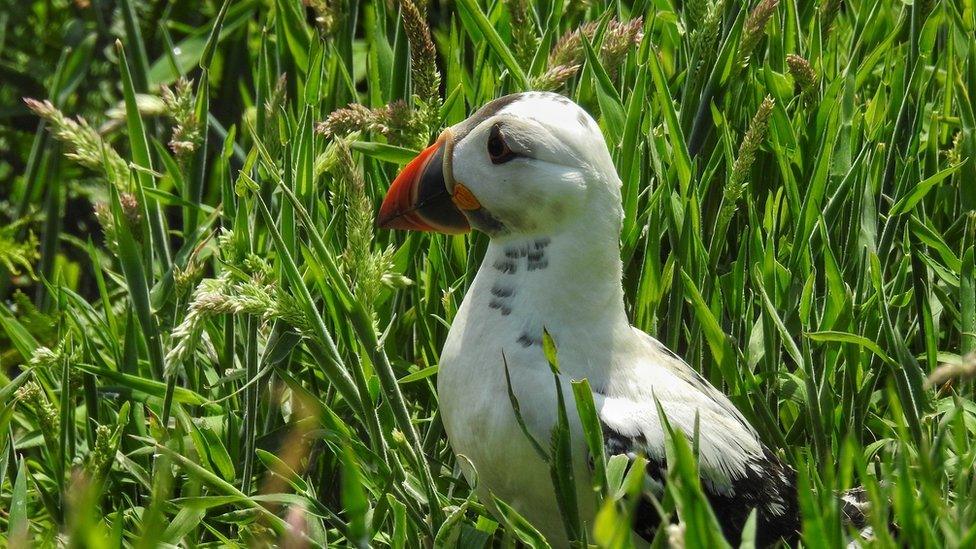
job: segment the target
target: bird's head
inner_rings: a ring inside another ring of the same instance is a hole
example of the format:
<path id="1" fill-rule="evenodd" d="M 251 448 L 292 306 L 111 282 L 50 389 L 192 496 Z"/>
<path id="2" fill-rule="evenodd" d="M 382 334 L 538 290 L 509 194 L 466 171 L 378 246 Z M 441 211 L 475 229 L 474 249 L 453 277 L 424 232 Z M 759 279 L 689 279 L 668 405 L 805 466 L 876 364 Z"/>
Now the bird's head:
<path id="1" fill-rule="evenodd" d="M 598 214 L 618 226 L 621 215 L 619 181 L 600 130 L 588 113 L 569 99 L 553 93 L 528 92 L 506 96 L 488 103 L 468 119 L 444 131 L 435 142 L 408 164 L 394 181 L 380 209 L 376 224 L 384 228 L 430 231 L 452 234 L 464 233 L 474 228 L 495 236 L 548 233 L 554 234 L 569 226 L 584 227 Z M 599 202 L 603 207 L 594 211 L 591 206 Z"/>

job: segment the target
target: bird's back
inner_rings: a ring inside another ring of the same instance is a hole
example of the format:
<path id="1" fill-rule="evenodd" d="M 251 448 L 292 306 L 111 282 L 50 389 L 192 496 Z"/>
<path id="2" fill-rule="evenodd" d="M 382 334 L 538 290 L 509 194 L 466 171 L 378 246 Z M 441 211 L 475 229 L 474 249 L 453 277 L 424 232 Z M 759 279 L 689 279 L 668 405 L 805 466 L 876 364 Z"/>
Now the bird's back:
<path id="1" fill-rule="evenodd" d="M 796 502 L 795 471 L 764 445 L 753 428 L 729 399 L 660 342 L 634 328 L 632 344 L 637 348 L 625 371 L 612 373 L 601 412 L 608 454 L 643 454 L 649 461 L 646 473 L 662 487 L 666 483 L 665 432 L 659 411 L 663 411 L 668 425 L 691 439 L 697 428 L 699 469 L 703 489 L 727 538 L 737 543 L 746 520 L 753 509 L 757 509 L 757 542 L 762 547 L 780 539 L 793 540 L 799 527 L 799 515 Z M 638 514 L 637 531 L 647 537 L 658 525 L 659 517 L 648 502 L 644 502 Z"/>

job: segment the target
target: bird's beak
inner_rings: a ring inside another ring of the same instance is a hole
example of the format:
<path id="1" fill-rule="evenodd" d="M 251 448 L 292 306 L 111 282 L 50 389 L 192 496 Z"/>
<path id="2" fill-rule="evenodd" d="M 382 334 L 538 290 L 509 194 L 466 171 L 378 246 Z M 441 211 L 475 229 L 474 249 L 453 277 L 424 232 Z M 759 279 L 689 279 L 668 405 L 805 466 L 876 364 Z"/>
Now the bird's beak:
<path id="1" fill-rule="evenodd" d="M 451 156 L 453 149 L 450 130 L 445 130 L 434 143 L 424 150 L 406 166 L 393 182 L 380 208 L 376 222 L 379 228 L 441 232 L 445 234 L 462 234 L 470 231 L 469 223 L 452 198 L 453 188 L 448 190 L 448 182 L 451 178 Z"/>

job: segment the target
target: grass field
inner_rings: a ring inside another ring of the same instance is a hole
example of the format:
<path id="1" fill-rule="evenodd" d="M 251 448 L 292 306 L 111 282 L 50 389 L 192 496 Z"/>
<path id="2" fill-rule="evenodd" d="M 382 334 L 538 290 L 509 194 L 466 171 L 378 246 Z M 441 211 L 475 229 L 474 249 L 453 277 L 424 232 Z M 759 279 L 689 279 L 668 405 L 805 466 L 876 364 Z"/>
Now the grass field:
<path id="1" fill-rule="evenodd" d="M 600 122 L 624 185 L 623 280 L 631 320 L 676 351 L 735 402 L 769 445 L 799 469 L 804 546 L 839 547 L 852 535 L 842 525 L 834 492 L 862 484 L 869 490 L 877 547 L 976 546 L 976 353 L 976 3 L 970 0 L 677 1 L 458 0 L 447 3 L 339 0 L 115 1 L 24 0 L 0 6 L 0 522 L 8 546 L 118 547 L 251 545 L 417 547 L 545 545 L 518 515 L 492 516 L 461 477 L 439 418 L 435 385 L 440 347 L 487 242 L 483 234 L 455 237 L 373 230 L 374 211 L 397 170 L 444 127 L 458 122 L 491 98 L 526 89 L 556 90 L 578 101 Z M 662 509 L 681 519 L 654 539 L 657 546 L 717 546 L 720 535 L 698 488 L 693 454 L 677 444 Z M 611 461 L 602 511 L 586 540 L 602 547 L 625 547 L 631 484 Z"/>

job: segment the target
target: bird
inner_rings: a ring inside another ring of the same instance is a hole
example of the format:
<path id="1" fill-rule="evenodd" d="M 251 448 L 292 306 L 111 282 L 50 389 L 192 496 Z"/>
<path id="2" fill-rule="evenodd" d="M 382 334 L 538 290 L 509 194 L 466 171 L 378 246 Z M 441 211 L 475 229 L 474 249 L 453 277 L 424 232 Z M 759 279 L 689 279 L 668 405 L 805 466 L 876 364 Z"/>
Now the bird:
<path id="1" fill-rule="evenodd" d="M 762 442 L 756 430 L 726 396 L 658 340 L 630 324 L 625 307 L 619 240 L 624 217 L 620 180 L 599 124 L 580 106 L 561 94 L 523 91 L 490 101 L 461 123 L 448 128 L 399 173 L 384 198 L 375 221 L 380 228 L 462 234 L 474 229 L 488 235 L 486 253 L 452 322 L 439 359 L 437 394 L 446 435 L 463 473 L 484 502 L 501 499 L 534 525 L 555 546 L 569 546 L 547 463 L 535 450 L 531 438 L 547 441 L 558 420 L 557 390 L 544 350 L 544 332 L 549 334 L 558 351 L 559 375 L 570 422 L 573 462 L 581 517 L 590 526 L 598 509 L 588 479 L 594 473 L 568 381 L 587 378 L 602 431 L 606 456 L 645 457 L 645 484 L 654 497 L 662 496 L 667 480 L 666 435 L 660 412 L 674 431 L 697 439 L 701 486 L 728 541 L 737 544 L 748 516 L 756 510 L 756 544 L 795 543 L 800 527 L 795 470 Z M 646 496 L 639 504 L 632 527 L 635 536 L 649 541 L 663 520 Z M 512 390 L 519 406 L 517 415 L 508 392 Z"/>

